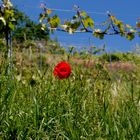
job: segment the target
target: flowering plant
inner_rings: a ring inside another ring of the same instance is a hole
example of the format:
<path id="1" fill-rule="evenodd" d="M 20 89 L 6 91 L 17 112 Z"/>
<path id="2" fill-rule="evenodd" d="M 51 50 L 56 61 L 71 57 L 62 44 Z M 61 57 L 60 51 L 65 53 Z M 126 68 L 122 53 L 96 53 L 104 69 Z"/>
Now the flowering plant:
<path id="1" fill-rule="evenodd" d="M 64 61 L 63 61 L 59 63 L 55 66 L 54 71 L 54 76 L 56 76 L 61 80 L 69 77 L 71 73 L 71 68 L 70 64 Z"/>

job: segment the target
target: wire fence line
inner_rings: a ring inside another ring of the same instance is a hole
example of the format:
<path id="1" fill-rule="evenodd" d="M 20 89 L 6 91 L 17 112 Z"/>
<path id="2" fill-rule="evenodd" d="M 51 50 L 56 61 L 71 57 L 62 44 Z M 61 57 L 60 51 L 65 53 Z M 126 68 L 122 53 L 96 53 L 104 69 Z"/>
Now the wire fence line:
<path id="1" fill-rule="evenodd" d="M 77 12 L 73 9 L 64 9 L 56 8 L 46 7 L 49 9 L 53 11 L 62 12 L 67 12 L 74 13 Z M 98 15 L 107 16 L 108 9 L 106 12 L 97 11 L 93 12 L 91 11 L 87 11 L 85 10 L 87 14 L 93 14 Z M 23 4 L 20 4 L 21 6 L 25 8 L 40 9 L 41 11 L 41 9 L 40 5 L 36 6 Z M 132 16 L 136 17 L 140 17 L 140 15 L 132 14 L 123 14 L 113 13 L 114 15 L 119 16 L 125 16 L 129 17 Z M 2 1 L 0 0 L 0 4 L 2 4 Z"/>
<path id="2" fill-rule="evenodd" d="M 63 9 L 51 8 L 46 8 L 51 10 L 54 11 L 59 12 L 63 12 L 63 14 L 66 13 L 76 13 L 76 10 L 72 9 L 74 10 L 67 9 Z M 104 12 L 96 12 L 86 11 L 87 14 L 91 14 L 94 15 L 92 14 L 96 15 L 105 16 L 103 17 L 107 16 L 108 11 Z M 24 9 L 25 8 L 40 9 L 41 11 L 41 7 L 39 6 L 35 6 L 27 5 L 23 4 Z M 115 14 L 113 15 L 122 16 L 133 16 L 137 17 L 135 16 L 140 17 L 137 15 L 133 15 L 127 14 L 129 15 L 123 14 Z M 94 22 L 94 25 L 97 26 L 102 26 L 102 23 Z M 30 17 L 37 19 L 39 19 L 39 14 L 38 17 L 34 15 L 30 15 Z M 61 16 L 61 21 L 67 20 L 65 19 L 67 18 L 62 18 Z"/>
<path id="3" fill-rule="evenodd" d="M 53 11 L 62 12 L 67 12 L 74 13 L 77 12 L 73 9 L 74 10 L 68 9 L 64 9 L 50 8 L 49 7 L 46 9 L 49 9 Z M 106 12 L 96 12 L 86 11 L 86 13 L 91 14 L 103 15 L 107 15 Z M 32 6 L 23 4 L 23 7 L 37 9 L 41 9 L 41 7 L 39 6 Z"/>
<path id="4" fill-rule="evenodd" d="M 49 9 L 53 11 L 62 12 L 67 12 L 74 13 L 77 12 L 73 9 L 64 9 L 56 8 L 46 7 Z M 98 15 L 107 16 L 108 9 L 106 12 L 97 11 L 93 12 L 91 11 L 87 11 L 85 10 L 87 14 L 93 14 Z M 132 14 L 123 14 L 113 13 L 114 15 L 119 16 L 128 16 L 126 17 L 130 16 L 128 17 L 132 16 L 137 17 L 135 16 L 140 17 L 140 15 Z M 23 4 L 24 7 L 27 8 L 40 9 L 41 9 L 40 4 L 39 6 L 35 6 L 27 5 Z"/>

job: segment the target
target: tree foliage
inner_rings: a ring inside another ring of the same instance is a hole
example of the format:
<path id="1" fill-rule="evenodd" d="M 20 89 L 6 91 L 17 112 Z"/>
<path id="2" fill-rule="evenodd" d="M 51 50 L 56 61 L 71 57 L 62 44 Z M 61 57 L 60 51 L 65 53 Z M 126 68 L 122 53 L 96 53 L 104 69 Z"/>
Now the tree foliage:
<path id="1" fill-rule="evenodd" d="M 7 41 L 8 44 L 8 36 L 11 31 L 15 29 L 14 23 L 15 25 L 15 19 L 13 7 L 12 2 L 11 4 L 10 0 L 2 0 L 2 5 L 0 7 L 0 28 L 1 36 L 4 35 L 5 35 L 5 37 Z"/>
<path id="2" fill-rule="evenodd" d="M 6 43 L 8 49 L 9 42 L 10 41 L 8 41 L 10 37 L 9 36 L 12 30 L 13 34 L 13 38 L 17 39 L 16 40 L 21 42 L 27 39 L 39 40 L 43 39 L 47 39 L 49 38 L 49 34 L 48 30 L 41 30 L 41 24 L 37 24 L 37 23 L 32 21 L 30 18 L 13 6 L 13 4 L 9 1 L 11 0 L 3 0 L 1 5 L 0 8 L 0 37 L 5 37 Z"/>
<path id="3" fill-rule="evenodd" d="M 15 11 L 16 27 L 13 33 L 13 38 L 14 38 L 18 41 L 22 42 L 22 41 L 31 39 L 32 40 L 38 40 L 45 39 L 45 40 L 49 39 L 49 34 L 48 30 L 41 30 L 41 24 L 39 24 L 33 21 L 27 16 L 22 12 L 15 8 L 14 11 Z"/>

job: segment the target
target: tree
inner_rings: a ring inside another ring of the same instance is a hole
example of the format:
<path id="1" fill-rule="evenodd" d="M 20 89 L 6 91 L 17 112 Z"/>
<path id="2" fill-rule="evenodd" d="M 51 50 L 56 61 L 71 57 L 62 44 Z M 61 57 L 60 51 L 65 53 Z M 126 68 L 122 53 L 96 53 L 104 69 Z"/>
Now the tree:
<path id="1" fill-rule="evenodd" d="M 49 34 L 48 30 L 41 30 L 41 24 L 37 24 L 37 23 L 33 21 L 27 16 L 22 12 L 20 11 L 16 8 L 14 8 L 15 14 L 16 23 L 16 27 L 13 33 L 13 39 L 14 37 L 17 41 L 22 42 L 22 41 L 31 39 L 32 40 L 39 40 L 43 39 L 48 40 L 49 38 Z"/>
<path id="2" fill-rule="evenodd" d="M 16 8 L 14 8 L 14 7 L 10 0 L 2 0 L 2 4 L 0 6 L 0 36 L 1 38 L 5 38 L 6 42 L 6 47 L 7 52 L 11 51 L 9 50 L 11 42 L 11 32 L 13 36 L 13 38 L 16 38 L 16 40 L 21 41 L 28 39 L 38 40 L 45 39 L 49 39 L 49 34 L 48 30 L 41 30 L 41 24 L 38 24 L 34 22 L 27 16 L 22 12 L 21 12 Z"/>

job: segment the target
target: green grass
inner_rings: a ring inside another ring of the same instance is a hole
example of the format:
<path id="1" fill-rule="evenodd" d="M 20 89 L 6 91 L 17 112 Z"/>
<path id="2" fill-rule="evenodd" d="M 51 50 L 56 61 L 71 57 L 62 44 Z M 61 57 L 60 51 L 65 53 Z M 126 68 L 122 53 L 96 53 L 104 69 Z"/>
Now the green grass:
<path id="1" fill-rule="evenodd" d="M 86 67 L 82 65 L 75 65 L 71 60 L 72 70 L 72 74 L 68 79 L 60 80 L 54 77 L 53 74 L 54 63 L 50 63 L 41 71 L 39 71 L 36 65 L 23 67 L 23 65 L 20 67 L 15 64 L 12 69 L 8 71 L 7 69 L 8 63 L 1 64 L 0 85 L 0 139 L 4 140 L 77 140 L 139 140 L 140 138 L 140 76 L 137 70 L 129 72 L 112 72 L 107 69 L 102 62 L 97 62 L 94 66 Z"/>

